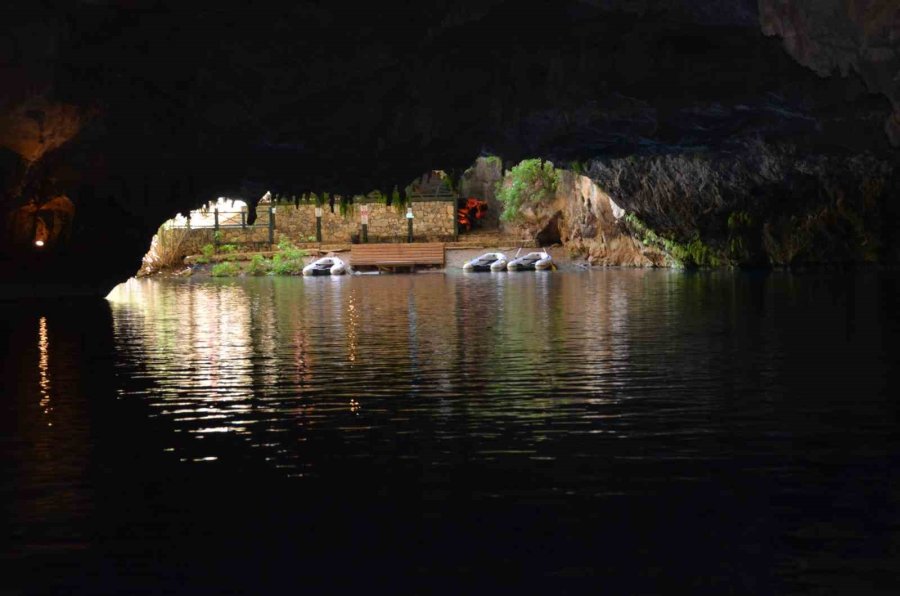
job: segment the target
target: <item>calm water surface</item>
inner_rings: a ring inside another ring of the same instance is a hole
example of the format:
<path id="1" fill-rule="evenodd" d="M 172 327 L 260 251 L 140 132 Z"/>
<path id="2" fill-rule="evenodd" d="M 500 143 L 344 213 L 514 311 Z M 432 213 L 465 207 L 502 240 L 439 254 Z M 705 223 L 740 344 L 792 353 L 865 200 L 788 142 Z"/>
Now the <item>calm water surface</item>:
<path id="1" fill-rule="evenodd" d="M 150 280 L 130 283 L 109 302 L 0 304 L 3 359 L 0 506 L 8 526 L 0 556 L 2 593 L 307 593 L 392 590 L 399 593 L 545 591 L 607 593 L 897 593 L 900 537 L 898 406 L 898 276 L 886 274 L 749 275 L 610 270 L 540 274 L 427 275 L 222 281 Z"/>

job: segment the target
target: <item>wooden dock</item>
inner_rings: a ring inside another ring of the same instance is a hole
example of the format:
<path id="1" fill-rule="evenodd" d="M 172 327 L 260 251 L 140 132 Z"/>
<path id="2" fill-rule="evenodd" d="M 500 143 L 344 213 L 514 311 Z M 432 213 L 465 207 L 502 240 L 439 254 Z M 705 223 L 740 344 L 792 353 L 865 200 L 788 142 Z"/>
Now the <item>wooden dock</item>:
<path id="1" fill-rule="evenodd" d="M 412 271 L 419 266 L 434 266 L 443 267 L 445 263 L 445 243 L 380 243 L 378 244 L 351 244 L 350 265 L 355 268 L 362 267 L 374 267 L 380 269 L 394 270 L 402 268 Z"/>

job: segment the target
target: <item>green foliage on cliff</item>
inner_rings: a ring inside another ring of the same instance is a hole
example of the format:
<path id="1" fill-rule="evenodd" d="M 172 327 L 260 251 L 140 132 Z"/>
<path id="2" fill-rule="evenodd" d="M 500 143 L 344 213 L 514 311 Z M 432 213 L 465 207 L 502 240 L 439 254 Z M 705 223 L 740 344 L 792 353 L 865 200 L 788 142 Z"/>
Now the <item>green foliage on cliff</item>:
<path id="1" fill-rule="evenodd" d="M 489 155 L 483 157 L 485 162 L 492 167 L 502 168 L 502 161 L 500 157 L 495 155 Z"/>
<path id="2" fill-rule="evenodd" d="M 752 245 L 754 234 L 758 237 L 758 230 L 755 224 L 755 220 L 747 211 L 735 211 L 728 216 L 727 223 L 728 234 L 727 245 L 727 256 L 732 263 L 737 265 L 750 263 L 754 257 Z"/>
<path id="3" fill-rule="evenodd" d="M 683 244 L 673 243 L 673 256 L 685 266 L 690 267 L 719 267 L 722 263 L 719 253 L 714 250 L 701 241 L 697 235 L 687 243 Z"/>
<path id="4" fill-rule="evenodd" d="M 551 162 L 544 162 L 539 159 L 529 159 L 521 162 L 510 170 L 503 180 L 497 183 L 496 196 L 505 206 L 500 218 L 505 221 L 514 221 L 519 217 L 521 208 L 526 204 L 548 200 L 553 197 L 560 179 L 560 175 Z"/>
<path id="5" fill-rule="evenodd" d="M 707 245 L 696 235 L 685 243 L 680 243 L 664 236 L 658 234 L 631 212 L 625 216 L 626 224 L 630 230 L 643 244 L 655 247 L 665 252 L 674 262 L 677 266 L 690 268 L 697 267 L 718 267 L 722 265 L 724 260 L 721 254 Z"/>
<path id="6" fill-rule="evenodd" d="M 584 162 L 576 160 L 569 164 L 569 169 L 577 174 L 582 175 L 587 175 L 589 170 L 589 162 Z"/>

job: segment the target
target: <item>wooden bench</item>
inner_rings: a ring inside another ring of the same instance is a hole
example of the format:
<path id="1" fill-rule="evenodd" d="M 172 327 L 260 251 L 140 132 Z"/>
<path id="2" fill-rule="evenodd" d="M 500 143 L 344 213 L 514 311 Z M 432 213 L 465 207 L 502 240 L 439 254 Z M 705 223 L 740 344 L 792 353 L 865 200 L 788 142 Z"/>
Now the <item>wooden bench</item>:
<path id="1" fill-rule="evenodd" d="M 372 267 L 387 268 L 407 267 L 413 269 L 418 265 L 439 266 L 445 266 L 445 248 L 443 243 L 384 243 L 380 244 L 351 244 L 350 264 L 354 267 L 368 266 Z"/>

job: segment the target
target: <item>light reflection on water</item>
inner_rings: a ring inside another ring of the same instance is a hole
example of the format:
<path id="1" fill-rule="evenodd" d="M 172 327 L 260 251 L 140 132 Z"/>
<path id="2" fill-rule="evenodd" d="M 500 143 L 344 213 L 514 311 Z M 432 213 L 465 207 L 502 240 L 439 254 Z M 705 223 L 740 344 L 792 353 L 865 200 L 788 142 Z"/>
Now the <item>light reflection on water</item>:
<path id="1" fill-rule="evenodd" d="M 140 361 L 140 369 L 125 371 L 131 378 L 152 381 L 141 394 L 156 415 L 172 422 L 172 430 L 205 443 L 173 439 L 175 452 L 190 462 L 209 456 L 224 457 L 234 445 L 210 444 L 211 434 L 227 434 L 266 452 L 265 459 L 278 467 L 307 475 L 315 464 L 293 445 L 338 430 L 349 441 L 368 441 L 374 430 L 389 428 L 398 435 L 420 435 L 423 420 L 439 441 L 477 440 L 476 458 L 494 461 L 503 456 L 554 459 L 557 455 L 542 452 L 541 444 L 555 433 L 621 433 L 608 425 L 614 414 L 601 411 L 618 400 L 629 358 L 629 340 L 624 328 L 629 316 L 628 284 L 642 283 L 640 275 L 611 282 L 595 300 L 580 295 L 582 280 L 576 275 L 532 275 L 443 276 L 439 275 L 245 280 L 238 282 L 186 283 L 132 282 L 112 298 L 115 341 L 128 366 Z M 514 450 L 496 445 L 507 432 L 521 434 Z"/>
<path id="2" fill-rule="evenodd" d="M 44 414 L 49 416 L 53 409 L 51 403 L 51 397 L 50 390 L 51 386 L 49 370 L 49 345 L 46 316 L 39 319 L 38 341 L 39 357 L 38 365 L 40 378 L 39 384 L 41 397 L 39 404 Z M 47 425 L 52 427 L 52 421 L 48 420 Z"/>
<path id="3" fill-rule="evenodd" d="M 183 460 L 261 458 L 289 474 L 309 476 L 326 464 L 343 458 L 371 460 L 378 454 L 399 453 L 398 438 L 429 442 L 428 464 L 441 466 L 457 462 L 462 448 L 468 461 L 495 462 L 512 469 L 531 460 L 619 458 L 653 461 L 671 458 L 718 459 L 723 452 L 711 449 L 710 436 L 720 444 L 743 415 L 751 426 L 767 427 L 779 421 L 766 419 L 790 397 L 790 383 L 806 374 L 809 363 L 804 334 L 827 334 L 826 342 L 844 341 L 839 326 L 811 329 L 790 302 L 794 279 L 773 277 L 766 284 L 731 275 L 688 275 L 670 272 L 614 271 L 588 273 L 382 276 L 191 282 L 132 282 L 127 292 L 113 299 L 114 334 L 123 375 L 148 382 L 142 391 L 126 388 L 127 398 L 141 397 L 171 427 L 173 451 Z M 818 355 L 821 365 L 838 365 L 849 356 L 840 349 Z M 595 492 L 606 472 L 594 470 L 599 476 L 573 490 Z M 876 321 L 861 315 L 855 323 L 878 335 Z M 784 334 L 789 325 L 800 325 L 797 337 Z M 611 440 L 634 439 L 635 450 Z M 828 315 L 828 304 L 813 305 Z"/>
<path id="4" fill-rule="evenodd" d="M 260 578 L 290 575 L 301 562 L 308 578 L 338 559 L 376 572 L 410 560 L 403 573 L 492 576 L 498 566 L 516 578 L 533 570 L 550 577 L 612 578 L 613 592 L 661 593 L 678 584 L 697 592 L 777 593 L 829 590 L 837 577 L 850 593 L 893 578 L 900 514 L 896 490 L 898 358 L 892 349 L 900 339 L 896 279 L 888 275 L 753 275 L 611 270 L 507 275 L 410 275 L 299 279 L 149 280 L 129 283 L 103 312 L 58 309 L 23 317 L 13 310 L 0 326 L 21 349 L 4 362 L 2 427 L 14 464 L 0 484 L 18 552 L 85 547 L 101 571 L 114 559 L 126 567 L 108 572 L 108 592 L 123 592 L 177 566 L 211 568 L 227 592 L 235 578 L 255 588 Z M 83 559 L 74 558 L 63 588 L 84 586 Z M 184 591 L 180 577 L 174 578 L 146 594 Z"/>

